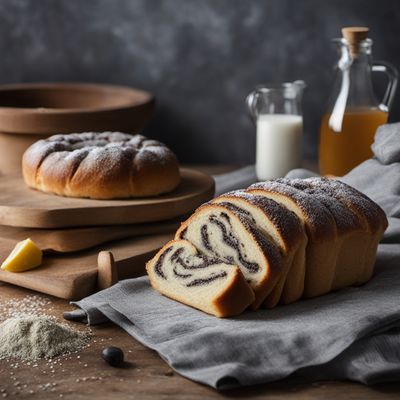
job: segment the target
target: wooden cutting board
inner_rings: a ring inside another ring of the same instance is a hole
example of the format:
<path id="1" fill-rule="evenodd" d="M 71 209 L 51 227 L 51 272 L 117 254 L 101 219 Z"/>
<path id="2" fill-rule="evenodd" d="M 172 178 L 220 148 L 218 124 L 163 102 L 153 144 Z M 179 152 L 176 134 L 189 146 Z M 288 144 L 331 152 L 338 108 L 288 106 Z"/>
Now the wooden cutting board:
<path id="1" fill-rule="evenodd" d="M 145 274 L 145 264 L 155 253 L 162 246 L 173 237 L 173 233 L 164 233 L 150 236 L 131 238 L 96 247 L 85 251 L 66 254 L 45 255 L 42 265 L 36 269 L 20 273 L 13 273 L 0 270 L 0 281 L 6 282 L 69 300 L 78 300 L 98 290 L 109 286 L 118 280 Z M 15 244 L 15 239 L 1 239 L 0 244 L 0 258 L 5 259 Z"/>
<path id="2" fill-rule="evenodd" d="M 111 241 L 133 237 L 142 236 L 153 234 L 172 233 L 176 231 L 184 217 L 156 223 L 121 225 L 115 225 L 96 227 L 66 228 L 62 229 L 47 229 L 21 228 L 6 226 L 0 226 L 0 242 L 5 240 L 10 244 L 9 253 L 17 242 L 25 239 L 29 237 L 46 253 L 66 253 L 79 251 L 91 248 Z"/>
<path id="3" fill-rule="evenodd" d="M 19 227 L 42 228 L 58 228 L 88 226 L 129 224 L 167 220 L 192 212 L 196 207 L 212 198 L 214 191 L 214 181 L 212 177 L 206 174 L 189 169 L 181 169 L 182 182 L 177 189 L 168 194 L 150 198 L 119 200 L 98 200 L 62 197 L 33 190 L 27 187 L 20 176 L 0 176 L 0 225 L 6 225 Z"/>

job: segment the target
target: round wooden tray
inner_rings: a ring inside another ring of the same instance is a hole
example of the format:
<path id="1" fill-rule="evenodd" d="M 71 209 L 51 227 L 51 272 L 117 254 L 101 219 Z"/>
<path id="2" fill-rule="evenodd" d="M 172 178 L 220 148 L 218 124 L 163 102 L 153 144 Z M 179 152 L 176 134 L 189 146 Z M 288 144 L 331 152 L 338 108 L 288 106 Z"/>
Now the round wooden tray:
<path id="1" fill-rule="evenodd" d="M 0 178 L 0 225 L 36 228 L 53 228 L 87 226 L 127 224 L 160 221 L 170 219 L 189 213 L 203 203 L 212 198 L 215 187 L 213 178 L 203 173 L 189 169 L 181 169 L 182 183 L 172 192 L 158 197 L 122 200 L 98 200 L 62 197 L 33 190 L 27 187 L 20 176 L 4 176 Z"/>

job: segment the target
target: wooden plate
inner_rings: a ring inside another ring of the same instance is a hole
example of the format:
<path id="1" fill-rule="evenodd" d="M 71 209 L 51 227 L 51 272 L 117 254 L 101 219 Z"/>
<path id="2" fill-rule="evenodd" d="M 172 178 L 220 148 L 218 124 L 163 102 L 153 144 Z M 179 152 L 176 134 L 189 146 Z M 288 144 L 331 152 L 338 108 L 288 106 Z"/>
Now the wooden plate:
<path id="1" fill-rule="evenodd" d="M 201 204 L 211 199 L 214 193 L 214 181 L 212 177 L 203 173 L 189 169 L 181 169 L 182 182 L 177 189 L 168 194 L 156 197 L 124 200 L 98 200 L 62 197 L 33 190 L 28 188 L 20 176 L 6 176 L 0 177 L 0 225 L 37 228 L 53 228 L 87 226 L 128 224 L 159 221 L 170 219 L 189 213 Z"/>

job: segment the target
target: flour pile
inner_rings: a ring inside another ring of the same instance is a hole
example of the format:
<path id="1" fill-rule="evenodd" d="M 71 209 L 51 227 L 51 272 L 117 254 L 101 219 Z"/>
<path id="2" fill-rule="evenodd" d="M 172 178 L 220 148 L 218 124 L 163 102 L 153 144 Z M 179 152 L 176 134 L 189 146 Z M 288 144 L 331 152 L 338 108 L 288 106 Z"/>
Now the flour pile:
<path id="1" fill-rule="evenodd" d="M 89 334 L 77 331 L 64 324 L 58 323 L 55 319 L 48 316 L 30 315 L 22 315 L 7 319 L 0 324 L 0 359 L 16 358 L 27 361 L 42 358 L 52 358 L 60 355 L 77 352 L 85 347 L 89 341 Z"/>

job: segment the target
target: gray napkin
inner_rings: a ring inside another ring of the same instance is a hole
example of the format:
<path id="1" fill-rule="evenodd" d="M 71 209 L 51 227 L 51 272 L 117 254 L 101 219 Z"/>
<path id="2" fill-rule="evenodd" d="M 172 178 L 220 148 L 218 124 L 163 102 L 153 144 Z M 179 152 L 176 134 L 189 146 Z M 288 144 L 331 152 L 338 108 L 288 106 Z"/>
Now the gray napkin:
<path id="1" fill-rule="evenodd" d="M 249 186 L 253 183 L 257 181 L 256 171 L 254 165 L 250 165 L 234 171 L 227 173 L 214 176 L 215 184 L 215 195 L 217 196 L 232 190 L 241 189 Z"/>
<path id="2" fill-rule="evenodd" d="M 110 320 L 120 326 L 140 342 L 157 351 L 170 366 L 183 376 L 219 389 L 274 381 L 296 373 L 312 379 L 348 379 L 369 383 L 400 380 L 400 225 L 397 213 L 400 201 L 400 151 L 395 135 L 391 133 L 395 128 L 400 136 L 400 125 L 388 125 L 380 129 L 373 148 L 378 158 L 367 161 L 348 174 L 343 180 L 368 194 L 382 205 L 390 218 L 390 225 L 384 239 L 385 243 L 379 246 L 374 278 L 363 286 L 349 288 L 317 298 L 305 300 L 270 310 L 249 311 L 238 317 L 227 319 L 218 319 L 164 297 L 150 288 L 147 277 L 122 281 L 110 288 L 74 303 L 86 313 L 89 324 L 98 324 Z M 302 170 L 292 171 L 291 176 L 310 176 L 309 172 Z M 393 163 L 384 165 L 381 153 Z M 251 171 L 248 167 L 245 177 L 250 177 Z M 390 134 L 391 141 L 385 135 L 386 129 Z"/>

